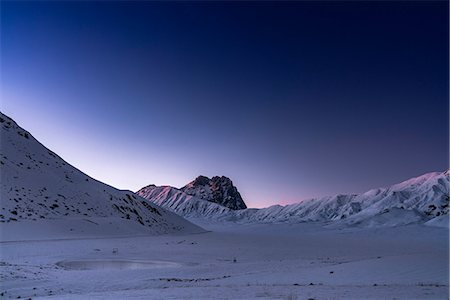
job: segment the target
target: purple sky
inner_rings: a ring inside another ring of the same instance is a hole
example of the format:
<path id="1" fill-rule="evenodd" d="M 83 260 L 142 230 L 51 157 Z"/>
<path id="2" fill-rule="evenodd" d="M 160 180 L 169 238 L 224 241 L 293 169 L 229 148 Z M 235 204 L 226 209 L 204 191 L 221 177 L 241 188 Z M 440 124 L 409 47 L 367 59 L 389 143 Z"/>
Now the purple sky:
<path id="1" fill-rule="evenodd" d="M 181 187 L 199 175 L 225 175 L 232 179 L 251 208 L 296 202 L 306 198 L 341 193 L 353 193 L 395 183 L 423 173 L 448 169 L 448 2 L 442 2 L 231 2 L 227 3 L 215 2 L 81 2 L 2 2 L 1 15 L 1 110 L 13 118 L 44 144 L 76 167 L 93 177 L 118 188 L 136 190 L 150 183 Z"/>

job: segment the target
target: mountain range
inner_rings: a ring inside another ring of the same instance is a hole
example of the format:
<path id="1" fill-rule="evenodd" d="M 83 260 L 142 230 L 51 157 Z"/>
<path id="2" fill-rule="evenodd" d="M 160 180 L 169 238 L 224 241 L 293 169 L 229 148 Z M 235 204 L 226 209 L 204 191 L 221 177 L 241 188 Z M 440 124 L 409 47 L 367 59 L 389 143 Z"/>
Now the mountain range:
<path id="1" fill-rule="evenodd" d="M 179 189 L 169 186 L 157 186 L 151 185 L 138 190 L 137 194 L 158 205 L 189 219 L 206 219 L 218 221 L 230 221 L 242 223 L 277 223 L 286 222 L 290 223 L 314 221 L 331 222 L 346 225 L 391 226 L 415 223 L 444 224 L 448 223 L 449 195 L 449 171 L 425 174 L 388 187 L 373 189 L 361 194 L 338 195 L 305 200 L 298 203 L 283 206 L 275 205 L 260 209 L 234 209 L 239 205 L 228 202 L 226 206 L 220 201 L 204 200 L 214 198 L 207 190 L 187 193 L 185 187 Z M 202 180 L 209 181 L 207 177 L 201 176 Z M 186 186 L 193 186 L 197 179 Z M 232 185 L 231 180 L 227 179 L 226 182 Z"/>
<path id="2" fill-rule="evenodd" d="M 263 209 L 248 208 L 238 190 L 230 179 L 224 176 L 207 177 L 202 175 L 181 188 L 149 185 L 135 192 L 119 190 L 94 179 L 72 166 L 36 140 L 30 133 L 19 126 L 10 118 L 0 112 L 0 194 L 1 206 L 0 219 L 2 239 L 8 234 L 10 239 L 14 239 L 15 230 L 9 229 L 13 224 L 22 224 L 31 237 L 42 227 L 62 236 L 68 234 L 82 236 L 94 231 L 118 235 L 134 233 L 151 234 L 186 232 L 202 232 L 201 228 L 188 221 L 200 220 L 245 223 L 278 223 L 325 222 L 329 225 L 358 226 L 392 226 L 419 223 L 438 226 L 448 226 L 449 194 L 449 171 L 429 173 L 388 187 L 378 188 L 359 194 L 339 195 L 309 199 L 285 206 L 275 205 Z"/>

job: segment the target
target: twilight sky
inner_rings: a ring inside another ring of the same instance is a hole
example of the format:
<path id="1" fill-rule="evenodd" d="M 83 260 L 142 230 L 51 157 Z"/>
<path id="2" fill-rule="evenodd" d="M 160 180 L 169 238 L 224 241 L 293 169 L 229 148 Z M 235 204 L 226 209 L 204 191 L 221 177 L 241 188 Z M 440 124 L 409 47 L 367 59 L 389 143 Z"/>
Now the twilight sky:
<path id="1" fill-rule="evenodd" d="M 392 184 L 431 171 L 442 171 L 448 168 L 448 64 L 448 2 L 280 2 L 81 2 L 1 2 L 1 110 L 27 129 L 40 141 L 76 167 L 97 179 L 119 188 L 136 190 L 147 184 L 182 186 L 198 175 L 226 175 L 234 181 L 250 207 L 261 207 L 278 203 L 285 204 L 316 196 L 360 192 L 376 187 Z"/>

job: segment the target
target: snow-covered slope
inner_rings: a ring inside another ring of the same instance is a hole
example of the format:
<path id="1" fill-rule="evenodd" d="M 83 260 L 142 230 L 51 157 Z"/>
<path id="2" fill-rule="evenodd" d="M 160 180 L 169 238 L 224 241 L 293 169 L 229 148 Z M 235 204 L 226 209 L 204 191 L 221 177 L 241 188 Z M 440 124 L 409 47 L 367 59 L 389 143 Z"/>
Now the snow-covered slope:
<path id="1" fill-rule="evenodd" d="M 28 132 L 18 126 L 12 119 L 0 113 L 0 142 L 0 173 L 1 177 L 0 192 L 1 207 L 0 218 L 3 227 L 2 231 L 9 230 L 15 230 L 10 226 L 23 227 L 44 228 L 43 222 L 54 222 L 61 229 L 65 224 L 69 224 L 67 230 L 72 232 L 82 228 L 87 232 L 86 224 L 96 228 L 104 228 L 106 233 L 110 223 L 111 231 L 130 233 L 125 227 L 140 228 L 140 233 L 147 234 L 200 231 L 201 229 L 173 213 L 159 207 L 134 194 L 130 191 L 121 191 L 100 182 L 91 178 L 67 163 L 57 155 L 43 146 Z"/>
<path id="2" fill-rule="evenodd" d="M 362 194 L 344 195 L 339 195 L 306 200 L 299 203 L 284 206 L 276 205 L 261 209 L 231 210 L 213 203 L 208 202 L 194 196 L 188 195 L 181 190 L 171 187 L 163 187 L 149 186 L 140 190 L 138 194 L 147 199 L 188 218 L 203 218 L 219 220 L 236 221 L 244 223 L 253 222 L 278 223 L 282 222 L 329 221 L 335 221 L 339 224 L 369 226 L 392 226 L 426 222 L 436 217 L 448 214 L 449 202 L 449 171 L 441 173 L 437 172 L 426 174 L 386 188 L 374 189 Z"/>
<path id="3" fill-rule="evenodd" d="M 146 199 L 151 199 L 152 202 L 162 207 L 164 207 L 180 215 L 193 218 L 207 216 L 214 216 L 226 214 L 233 210 L 218 204 L 203 200 L 187 194 L 179 189 L 169 186 L 160 186 L 150 185 L 143 188 L 136 193 Z"/>

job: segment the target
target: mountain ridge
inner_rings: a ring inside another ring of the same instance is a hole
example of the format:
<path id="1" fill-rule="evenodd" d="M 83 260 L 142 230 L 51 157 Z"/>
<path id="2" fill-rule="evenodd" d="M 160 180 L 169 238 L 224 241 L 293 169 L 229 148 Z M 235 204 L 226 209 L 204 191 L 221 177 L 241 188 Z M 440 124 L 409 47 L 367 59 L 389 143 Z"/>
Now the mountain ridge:
<path id="1" fill-rule="evenodd" d="M 363 224 L 383 224 L 424 223 L 441 216 L 448 216 L 449 200 L 449 170 L 442 172 L 433 172 L 424 174 L 387 187 L 372 189 L 364 193 L 347 195 L 343 194 L 338 195 L 307 199 L 298 203 L 286 205 L 275 205 L 259 209 L 250 208 L 234 211 L 214 203 L 207 203 L 198 197 L 185 194 L 183 190 L 168 186 L 160 187 L 154 186 L 151 192 L 143 188 L 136 193 L 141 196 L 187 218 L 201 218 L 245 223 L 260 222 L 266 223 L 319 221 L 332 222 L 337 221 L 342 224 L 352 225 Z M 393 218 L 401 218 L 405 219 L 391 222 L 384 218 L 390 211 Z"/>

